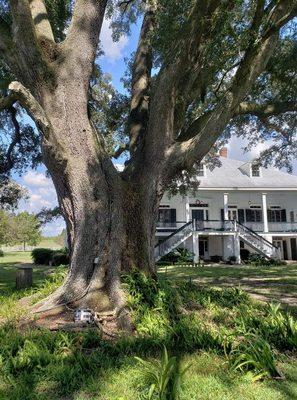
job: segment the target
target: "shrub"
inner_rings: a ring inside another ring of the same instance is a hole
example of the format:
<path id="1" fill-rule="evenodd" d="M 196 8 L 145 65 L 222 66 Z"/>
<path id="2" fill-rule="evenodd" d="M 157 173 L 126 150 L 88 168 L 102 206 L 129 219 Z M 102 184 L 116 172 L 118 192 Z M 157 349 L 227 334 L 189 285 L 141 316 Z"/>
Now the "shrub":
<path id="1" fill-rule="evenodd" d="M 166 255 L 160 259 L 160 263 L 164 264 L 165 263 L 169 264 L 172 263 L 193 263 L 194 257 L 194 253 L 190 252 L 188 249 L 184 248 L 176 248 Z"/>
<path id="2" fill-rule="evenodd" d="M 236 262 L 237 258 L 236 260 L 236 256 L 230 256 L 228 259 L 230 263 L 232 263 Z"/>
<path id="3" fill-rule="evenodd" d="M 53 251 L 52 249 L 44 248 L 37 248 L 33 250 L 32 249 L 31 256 L 32 258 L 34 263 L 37 264 L 45 265 L 49 265 L 52 259 Z"/>
<path id="4" fill-rule="evenodd" d="M 277 266 L 286 265 L 286 262 L 282 260 L 274 259 L 268 259 L 263 256 L 259 254 L 251 254 L 249 257 L 248 261 L 251 265 L 256 266 Z"/>
<path id="5" fill-rule="evenodd" d="M 211 261 L 215 263 L 220 263 L 218 262 L 222 261 L 222 257 L 218 255 L 213 255 L 215 256 L 211 256 L 210 259 Z"/>
<path id="6" fill-rule="evenodd" d="M 58 250 L 53 252 L 52 259 L 51 258 L 52 264 L 53 266 L 66 265 L 70 262 L 68 253 L 67 249 L 63 249 L 65 250 Z"/>
<path id="7" fill-rule="evenodd" d="M 250 256 L 250 251 L 247 249 L 242 248 L 241 250 L 240 248 L 240 256 L 242 261 L 248 261 L 248 260 Z"/>
<path id="8" fill-rule="evenodd" d="M 38 249 L 34 249 L 31 253 L 31 256 L 35 264 L 47 265 L 51 264 L 54 266 L 65 265 L 69 264 L 69 258 L 67 249 L 55 250 L 44 248 L 36 248 Z"/>
<path id="9" fill-rule="evenodd" d="M 3 250 L 0 249 L 0 257 L 4 257 L 4 253 Z"/>

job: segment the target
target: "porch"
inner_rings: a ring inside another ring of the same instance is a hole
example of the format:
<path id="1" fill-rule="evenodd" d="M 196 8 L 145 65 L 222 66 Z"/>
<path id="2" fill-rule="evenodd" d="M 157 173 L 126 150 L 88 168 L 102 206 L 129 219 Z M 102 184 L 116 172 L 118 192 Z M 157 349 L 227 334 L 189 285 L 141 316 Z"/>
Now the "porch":
<path id="1" fill-rule="evenodd" d="M 268 228 L 266 232 L 264 230 L 264 222 L 244 222 L 244 225 L 251 230 L 258 233 L 292 233 L 297 235 L 297 222 L 268 222 Z M 205 232 L 203 231 L 214 232 L 231 231 L 234 229 L 233 220 L 203 220 L 195 219 L 193 223 L 194 223 L 194 229 L 199 232 Z M 157 221 L 157 233 L 159 234 L 163 233 L 168 234 L 182 227 L 188 221 L 177 221 L 167 222 Z"/>
<path id="2" fill-rule="evenodd" d="M 160 253 L 181 245 L 194 253 L 196 263 L 200 259 L 211 260 L 211 257 L 221 257 L 222 260 L 227 261 L 232 257 L 237 263 L 241 263 L 240 254 L 241 249 L 244 248 L 251 252 L 257 252 L 268 258 L 276 258 L 290 260 L 297 259 L 297 233 L 287 230 L 287 226 L 281 227 L 284 231 L 277 231 L 277 233 L 258 233 L 252 230 L 245 225 L 235 220 L 233 221 L 207 220 L 203 221 L 197 220 L 186 222 L 181 222 L 166 224 L 158 224 L 157 237 L 160 241 L 159 248 Z"/>

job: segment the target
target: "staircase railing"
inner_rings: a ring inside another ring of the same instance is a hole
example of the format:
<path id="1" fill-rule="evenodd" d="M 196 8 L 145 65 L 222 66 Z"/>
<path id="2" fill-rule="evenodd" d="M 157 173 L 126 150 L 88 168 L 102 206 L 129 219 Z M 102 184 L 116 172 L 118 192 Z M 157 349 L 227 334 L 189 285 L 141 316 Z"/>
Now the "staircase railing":
<path id="1" fill-rule="evenodd" d="M 190 221 L 186 223 L 181 227 L 165 238 L 155 246 L 155 252 L 154 250 L 155 260 L 157 261 L 162 257 L 167 254 L 176 247 L 189 237 L 192 234 L 193 230 L 193 226 L 192 221 Z"/>
<path id="2" fill-rule="evenodd" d="M 263 254 L 267 257 L 272 258 L 279 258 L 279 249 L 266 239 L 255 232 L 244 225 L 237 221 L 234 221 L 234 230 L 238 232 L 241 237 L 247 241 L 247 243 Z"/>

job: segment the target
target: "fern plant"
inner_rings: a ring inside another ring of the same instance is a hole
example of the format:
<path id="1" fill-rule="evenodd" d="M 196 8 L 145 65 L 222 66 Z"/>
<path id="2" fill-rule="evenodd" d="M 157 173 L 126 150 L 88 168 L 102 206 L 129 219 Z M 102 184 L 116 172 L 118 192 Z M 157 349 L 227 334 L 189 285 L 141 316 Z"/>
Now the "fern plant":
<path id="1" fill-rule="evenodd" d="M 236 348 L 231 351 L 230 355 L 231 369 L 235 371 L 235 370 L 246 371 L 253 371 L 254 375 L 254 380 L 258 380 L 268 376 L 272 378 L 280 378 L 282 377 L 276 366 L 275 358 L 270 346 L 269 343 L 259 336 L 252 334 L 248 334 L 246 338 L 246 342 L 239 344 Z"/>
<path id="2" fill-rule="evenodd" d="M 135 357 L 139 363 L 143 366 L 143 372 L 145 380 L 149 387 L 147 398 L 147 400 L 157 399 L 158 400 L 178 400 L 180 392 L 182 379 L 186 371 L 189 369 L 190 365 L 182 369 L 180 365 L 180 360 L 174 356 L 169 357 L 166 347 L 164 346 L 161 360 L 147 361 L 137 357 Z"/>

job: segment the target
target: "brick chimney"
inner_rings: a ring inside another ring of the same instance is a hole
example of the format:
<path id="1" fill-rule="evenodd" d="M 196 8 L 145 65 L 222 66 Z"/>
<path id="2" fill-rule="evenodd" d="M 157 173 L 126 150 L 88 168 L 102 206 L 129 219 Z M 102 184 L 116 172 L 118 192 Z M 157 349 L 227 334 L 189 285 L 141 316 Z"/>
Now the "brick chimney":
<path id="1" fill-rule="evenodd" d="M 222 157 L 227 158 L 228 156 L 228 151 L 227 147 L 222 147 L 219 152 L 219 155 Z"/>

